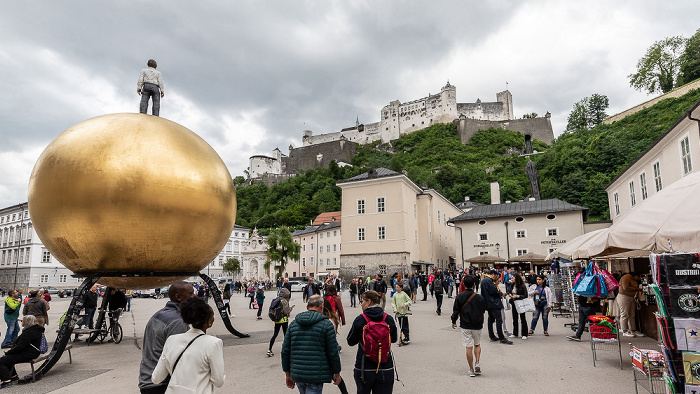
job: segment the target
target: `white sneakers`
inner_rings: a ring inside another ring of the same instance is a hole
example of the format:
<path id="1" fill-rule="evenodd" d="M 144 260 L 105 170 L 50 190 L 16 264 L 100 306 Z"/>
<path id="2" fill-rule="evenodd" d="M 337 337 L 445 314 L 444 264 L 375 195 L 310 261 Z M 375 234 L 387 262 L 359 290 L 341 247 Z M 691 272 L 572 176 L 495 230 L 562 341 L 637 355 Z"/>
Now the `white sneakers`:
<path id="1" fill-rule="evenodd" d="M 474 369 L 475 373 L 479 374 L 481 373 L 481 369 L 479 363 L 476 363 L 474 367 Z"/>
<path id="2" fill-rule="evenodd" d="M 511 334 L 507 337 L 512 338 L 516 337 L 515 336 L 514 334 Z"/>
<path id="3" fill-rule="evenodd" d="M 646 336 L 642 333 L 638 331 L 632 331 L 632 334 L 637 337 L 643 337 Z"/>
<path id="4" fill-rule="evenodd" d="M 522 340 L 526 340 L 529 338 L 527 336 L 523 336 L 522 339 Z"/>
<path id="5" fill-rule="evenodd" d="M 628 337 L 635 337 L 635 334 L 629 331 L 626 331 L 622 333 L 623 336 Z"/>
<path id="6" fill-rule="evenodd" d="M 469 370 L 468 373 L 470 377 L 476 377 L 476 375 L 475 371 L 471 370 Z"/>

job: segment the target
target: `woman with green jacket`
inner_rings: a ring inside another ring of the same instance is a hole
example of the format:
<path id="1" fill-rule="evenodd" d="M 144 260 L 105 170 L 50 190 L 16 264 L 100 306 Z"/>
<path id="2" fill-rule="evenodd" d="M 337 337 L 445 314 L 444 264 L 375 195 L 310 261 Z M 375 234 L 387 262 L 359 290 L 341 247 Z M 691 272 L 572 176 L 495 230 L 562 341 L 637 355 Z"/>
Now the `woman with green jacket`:
<path id="1" fill-rule="evenodd" d="M 392 298 L 392 307 L 393 311 L 396 316 L 403 335 L 403 343 L 406 344 L 410 343 L 409 336 L 408 309 L 411 305 L 411 300 L 407 293 L 403 291 L 404 287 L 403 283 L 397 281 L 396 286 L 396 292 Z"/>

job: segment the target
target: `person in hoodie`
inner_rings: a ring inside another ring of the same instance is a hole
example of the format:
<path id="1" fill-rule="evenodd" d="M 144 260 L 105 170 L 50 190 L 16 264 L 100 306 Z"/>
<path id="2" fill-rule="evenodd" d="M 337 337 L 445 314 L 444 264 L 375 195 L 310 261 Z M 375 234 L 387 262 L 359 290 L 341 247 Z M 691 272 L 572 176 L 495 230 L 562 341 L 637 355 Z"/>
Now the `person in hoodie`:
<path id="1" fill-rule="evenodd" d="M 378 322 L 383 321 L 389 326 L 391 343 L 396 343 L 398 336 L 397 327 L 393 317 L 385 313 L 381 307 L 379 294 L 373 291 L 367 291 L 362 294 L 361 299 L 362 314 L 356 317 L 348 334 L 347 339 L 348 346 L 354 346 L 359 343 L 356 357 L 356 361 L 354 369 L 354 378 L 358 389 L 358 393 L 391 393 L 393 389 L 394 379 L 394 365 L 392 357 L 378 365 L 367 357 L 364 353 L 362 344 L 363 334 L 363 330 L 367 323 L 365 316 L 372 321 Z"/>
<path id="2" fill-rule="evenodd" d="M 24 315 L 22 322 L 23 330 L 21 335 L 17 339 L 13 347 L 7 351 L 3 357 L 0 357 L 0 388 L 5 388 L 13 385 L 18 379 L 17 373 L 15 369 L 15 364 L 27 362 L 38 357 L 40 353 L 41 338 L 45 330 L 43 326 L 38 324 L 37 318 L 33 315 Z"/>
<path id="3" fill-rule="evenodd" d="M 286 336 L 287 331 L 288 327 L 288 319 L 294 306 L 289 306 L 289 300 L 291 296 L 291 292 L 287 288 L 283 287 L 280 291 L 279 297 L 282 310 L 282 318 L 278 321 L 275 322 L 274 332 L 269 344 L 269 348 L 267 354 L 268 358 L 274 356 L 272 349 L 275 341 L 279 333 L 280 329 L 283 331 L 283 336 L 287 337 Z M 271 304 L 274 303 L 274 299 Z"/>
<path id="4" fill-rule="evenodd" d="M 458 316 L 462 337 L 462 343 L 466 350 L 466 356 L 469 367 L 468 373 L 470 377 L 474 377 L 482 372 L 479 363 L 481 352 L 480 343 L 484 320 L 484 314 L 486 310 L 486 302 L 482 296 L 476 293 L 473 289 L 476 281 L 473 276 L 467 276 L 463 279 L 466 289 L 455 297 L 452 317 L 451 315 L 452 327 L 455 330 Z"/>
<path id="5" fill-rule="evenodd" d="M 281 354 L 282 368 L 286 375 L 286 386 L 291 389 L 298 385 L 299 393 L 321 393 L 324 383 L 332 382 L 337 386 L 340 382 L 341 363 L 338 351 L 335 328 L 327 316 L 323 314 L 324 300 L 320 295 L 313 295 L 307 299 L 307 311 L 297 314 L 288 331 L 285 335 Z"/>
<path id="6" fill-rule="evenodd" d="M 392 299 L 392 307 L 393 311 L 396 315 L 403 334 L 403 343 L 408 344 L 410 343 L 410 334 L 408 317 L 409 309 L 412 303 L 409 295 L 405 292 L 402 284 L 398 283 L 396 288 L 397 292 Z"/>

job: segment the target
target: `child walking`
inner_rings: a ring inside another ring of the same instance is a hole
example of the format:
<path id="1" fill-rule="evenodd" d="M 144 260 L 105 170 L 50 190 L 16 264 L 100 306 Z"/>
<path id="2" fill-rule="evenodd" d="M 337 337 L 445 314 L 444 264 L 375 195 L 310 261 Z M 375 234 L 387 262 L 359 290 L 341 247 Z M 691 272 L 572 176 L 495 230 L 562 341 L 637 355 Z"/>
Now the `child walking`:
<path id="1" fill-rule="evenodd" d="M 408 309 L 411 305 L 411 299 L 403 290 L 403 283 L 397 281 L 396 286 L 396 292 L 392 298 L 392 308 L 397 317 L 403 336 L 403 343 L 406 344 L 410 343 L 409 334 Z"/>

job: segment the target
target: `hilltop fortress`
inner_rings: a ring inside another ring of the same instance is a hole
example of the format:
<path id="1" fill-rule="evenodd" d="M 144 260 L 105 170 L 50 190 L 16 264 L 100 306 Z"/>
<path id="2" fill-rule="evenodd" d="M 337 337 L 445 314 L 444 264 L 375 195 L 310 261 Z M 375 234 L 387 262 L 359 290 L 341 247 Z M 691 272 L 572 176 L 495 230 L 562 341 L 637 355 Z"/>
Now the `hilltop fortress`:
<path id="1" fill-rule="evenodd" d="M 291 176 L 301 169 L 309 169 L 328 165 L 332 159 L 340 163 L 349 163 L 356 152 L 356 144 L 366 144 L 378 141 L 388 143 L 402 136 L 428 127 L 436 123 L 456 122 L 462 143 L 468 143 L 472 136 L 480 130 L 494 127 L 521 132 L 528 138 L 536 139 L 550 144 L 554 138 L 549 112 L 544 117 L 521 119 L 515 119 L 513 109 L 512 94 L 507 90 L 497 93 L 495 102 L 483 102 L 478 99 L 473 103 L 457 103 L 456 88 L 448 82 L 439 92 L 417 100 L 404 103 L 394 100 L 380 110 L 380 121 L 361 125 L 358 120 L 353 127 L 348 127 L 336 132 L 316 135 L 310 130 L 304 130 L 302 138 L 302 146 L 298 148 L 289 147 L 289 155 L 284 155 L 279 149 L 275 149 L 273 157 L 258 155 L 251 157 L 248 178 L 271 184 L 277 183 Z"/>

